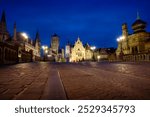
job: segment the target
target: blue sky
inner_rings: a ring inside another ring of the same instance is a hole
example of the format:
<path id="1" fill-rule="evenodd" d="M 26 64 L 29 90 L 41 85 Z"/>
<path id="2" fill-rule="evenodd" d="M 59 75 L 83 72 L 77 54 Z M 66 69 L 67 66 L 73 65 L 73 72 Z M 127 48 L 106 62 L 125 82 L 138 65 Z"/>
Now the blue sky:
<path id="1" fill-rule="evenodd" d="M 129 32 L 132 33 L 131 27 L 132 23 L 136 20 L 137 11 L 139 11 L 141 19 L 145 20 L 149 24 L 150 22 L 150 13 L 148 13 L 149 9 L 150 1 L 148 0 L 92 0 L 0 0 L 0 15 L 3 9 L 5 10 L 6 14 L 7 21 L 7 25 L 8 29 L 11 34 L 13 33 L 13 25 L 16 20 L 17 26 L 17 31 L 23 31 L 27 32 L 30 37 L 34 39 L 36 31 L 39 30 L 41 39 L 43 45 L 50 45 L 50 37 L 53 33 L 57 33 L 60 37 L 60 44 L 62 47 L 69 41 L 73 44 L 79 35 L 84 44 L 88 42 L 91 45 L 95 45 L 98 47 L 117 47 L 116 38 L 121 35 L 121 26 L 124 22 L 128 23 Z M 150 31 L 150 26 L 148 25 L 147 31 Z"/>

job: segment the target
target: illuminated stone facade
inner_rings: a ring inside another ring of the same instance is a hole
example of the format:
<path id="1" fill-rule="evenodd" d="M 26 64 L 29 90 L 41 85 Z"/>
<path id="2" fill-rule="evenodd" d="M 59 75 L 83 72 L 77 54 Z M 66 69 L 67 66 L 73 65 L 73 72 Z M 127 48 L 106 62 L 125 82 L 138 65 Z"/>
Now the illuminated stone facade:
<path id="1" fill-rule="evenodd" d="M 120 59 L 127 61 L 150 61 L 150 32 L 147 32 L 146 29 L 147 23 L 145 21 L 141 20 L 139 16 L 138 16 L 136 21 L 132 24 L 133 33 L 131 34 L 128 33 L 128 29 L 127 24 L 123 24 L 122 27 L 122 37 L 123 37 L 118 43 L 118 47 L 116 51 L 117 58 Z"/>
<path id="2" fill-rule="evenodd" d="M 16 36 L 16 40 L 15 37 L 13 41 L 15 41 L 13 42 L 19 45 L 19 50 L 18 54 L 19 52 L 19 57 L 21 57 L 22 51 L 24 51 L 31 52 L 33 57 L 32 59 L 35 60 L 40 59 L 41 55 L 41 46 L 39 34 L 37 31 L 36 36 L 36 37 L 34 41 L 28 37 L 29 38 L 25 38 L 22 34 L 21 32 L 17 32 Z"/>
<path id="3" fill-rule="evenodd" d="M 87 45 L 84 47 L 79 37 L 78 36 L 77 42 L 76 40 L 75 44 L 73 48 L 71 48 L 71 55 L 70 62 L 76 62 L 86 60 L 91 60 L 92 58 L 93 53 L 92 52 L 89 45 Z"/>

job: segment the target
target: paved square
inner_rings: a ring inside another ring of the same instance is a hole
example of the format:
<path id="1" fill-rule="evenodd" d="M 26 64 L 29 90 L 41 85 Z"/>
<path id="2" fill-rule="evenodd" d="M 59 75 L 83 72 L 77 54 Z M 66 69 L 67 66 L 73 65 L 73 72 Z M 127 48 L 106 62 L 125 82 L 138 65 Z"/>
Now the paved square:
<path id="1" fill-rule="evenodd" d="M 103 62 L 99 63 L 93 62 L 71 63 L 55 63 L 42 62 L 38 63 L 26 63 L 18 64 L 10 66 L 0 66 L 0 99 L 32 99 L 36 100 L 43 99 L 150 99 L 150 63 L 113 63 Z"/>

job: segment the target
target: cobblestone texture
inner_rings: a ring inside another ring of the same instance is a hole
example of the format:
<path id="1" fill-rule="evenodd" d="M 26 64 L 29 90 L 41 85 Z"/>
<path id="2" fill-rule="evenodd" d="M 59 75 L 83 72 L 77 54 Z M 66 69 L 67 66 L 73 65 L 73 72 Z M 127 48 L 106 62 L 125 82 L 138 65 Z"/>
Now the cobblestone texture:
<path id="1" fill-rule="evenodd" d="M 0 99 L 15 99 L 19 100 L 30 99 L 36 100 L 43 99 L 150 99 L 150 63 L 106 63 L 86 62 L 74 64 L 60 63 L 51 64 L 44 62 L 39 63 L 25 63 L 8 66 L 0 66 Z"/>

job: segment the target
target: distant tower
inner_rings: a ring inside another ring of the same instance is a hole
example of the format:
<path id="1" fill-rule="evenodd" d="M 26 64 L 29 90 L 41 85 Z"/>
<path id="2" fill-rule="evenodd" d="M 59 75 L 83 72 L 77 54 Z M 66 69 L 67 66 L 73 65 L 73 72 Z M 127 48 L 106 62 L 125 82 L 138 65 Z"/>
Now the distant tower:
<path id="1" fill-rule="evenodd" d="M 70 44 L 69 41 L 65 47 L 65 57 L 69 59 L 70 58 L 71 50 Z"/>
<path id="2" fill-rule="evenodd" d="M 51 47 L 52 51 L 56 54 L 58 54 L 59 46 L 59 37 L 55 32 L 55 34 L 51 36 Z"/>
<path id="3" fill-rule="evenodd" d="M 3 11 L 0 24 L 0 41 L 4 41 L 9 38 L 9 34 L 7 30 L 6 20 L 5 15 L 5 11 Z"/>
<path id="4" fill-rule="evenodd" d="M 41 51 L 41 45 L 39 32 L 37 30 L 35 41 L 35 49 L 37 50 L 38 54 L 39 57 L 41 54 L 40 49 Z"/>
<path id="5" fill-rule="evenodd" d="M 16 32 L 17 34 L 16 29 L 17 31 L 16 26 L 16 21 L 14 24 L 14 30 L 13 41 L 17 41 Z"/>
<path id="6" fill-rule="evenodd" d="M 129 49 L 128 38 L 128 28 L 126 23 L 125 22 L 122 26 L 122 36 L 124 36 L 124 39 L 119 43 L 121 44 L 120 47 L 121 51 L 124 50 L 123 52 L 124 54 L 128 54 L 129 53 Z"/>
<path id="7" fill-rule="evenodd" d="M 126 23 L 125 22 L 122 26 L 122 35 L 126 37 L 128 36 L 128 28 Z"/>

